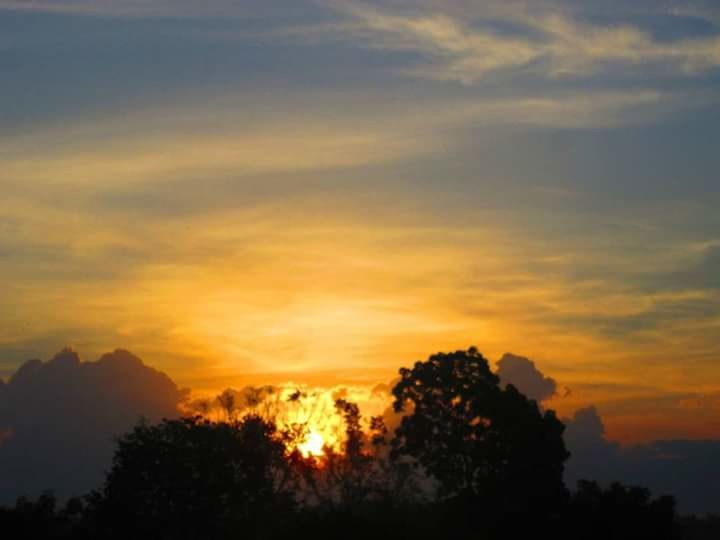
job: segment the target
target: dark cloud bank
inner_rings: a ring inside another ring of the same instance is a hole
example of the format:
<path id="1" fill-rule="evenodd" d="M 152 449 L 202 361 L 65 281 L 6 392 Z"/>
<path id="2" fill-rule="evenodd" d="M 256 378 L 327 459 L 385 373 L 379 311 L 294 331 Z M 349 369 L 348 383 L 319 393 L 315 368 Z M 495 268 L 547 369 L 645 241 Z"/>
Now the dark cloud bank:
<path id="1" fill-rule="evenodd" d="M 0 385 L 0 503 L 8 503 L 21 494 L 34 496 L 51 487 L 61 497 L 82 494 L 99 485 L 111 461 L 115 437 L 128 431 L 142 416 L 150 422 L 177 415 L 177 407 L 183 394 L 168 376 L 151 368 L 127 351 L 119 350 L 103 356 L 96 362 L 81 362 L 77 354 L 65 349 L 49 361 L 31 360 L 23 364 L 8 381 Z"/>
<path id="2" fill-rule="evenodd" d="M 178 407 L 185 395 L 168 376 L 149 367 L 129 352 L 120 350 L 104 355 L 96 362 L 81 362 L 77 354 L 70 350 L 64 350 L 48 361 L 31 360 L 22 365 L 7 382 L 0 381 L 0 504 L 10 503 L 19 495 L 36 496 L 50 487 L 61 497 L 86 493 L 100 484 L 104 473 L 110 465 L 115 437 L 127 431 L 142 417 L 152 422 L 178 415 Z M 601 417 L 593 406 L 577 411 L 572 418 L 566 419 L 566 442 L 572 455 L 566 469 L 566 480 L 571 487 L 579 478 L 592 478 L 604 483 L 615 481 L 646 486 L 656 494 L 674 494 L 678 500 L 680 512 L 720 512 L 720 440 L 696 441 L 687 440 L 661 441 L 630 447 L 623 447 L 606 439 Z M 498 373 L 503 383 L 512 384 L 531 398 L 541 402 L 556 396 L 558 386 L 555 380 L 542 374 L 531 360 L 507 353 L 498 363 Z"/>

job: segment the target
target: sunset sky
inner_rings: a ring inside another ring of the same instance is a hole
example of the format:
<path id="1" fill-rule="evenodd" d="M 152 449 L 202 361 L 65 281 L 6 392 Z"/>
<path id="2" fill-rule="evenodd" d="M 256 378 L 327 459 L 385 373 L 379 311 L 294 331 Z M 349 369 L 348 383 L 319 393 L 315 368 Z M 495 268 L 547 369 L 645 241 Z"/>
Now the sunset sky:
<path id="1" fill-rule="evenodd" d="M 368 386 L 392 380 L 398 369 L 437 352 L 477 346 L 493 363 L 508 351 L 532 358 L 540 370 L 556 379 L 562 391 L 548 403 L 566 416 L 581 406 L 596 404 L 613 439 L 631 443 L 660 438 L 712 438 L 720 433 L 720 9 L 717 1 L 627 0 L 429 1 L 269 0 L 0 0 L 0 377 L 8 378 L 27 358 L 46 358 L 70 344 L 88 361 L 120 346 L 198 392 L 265 382 Z"/>

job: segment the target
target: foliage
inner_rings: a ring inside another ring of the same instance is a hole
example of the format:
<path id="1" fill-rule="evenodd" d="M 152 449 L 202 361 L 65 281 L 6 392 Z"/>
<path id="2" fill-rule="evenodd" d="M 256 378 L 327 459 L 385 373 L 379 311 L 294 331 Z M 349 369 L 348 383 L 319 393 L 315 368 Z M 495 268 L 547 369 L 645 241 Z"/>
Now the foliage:
<path id="1" fill-rule="evenodd" d="M 500 387 L 498 378 L 490 369 L 487 361 L 474 347 L 466 351 L 434 355 L 424 362 L 417 362 L 413 368 L 400 370 L 401 379 L 393 389 L 395 411 L 407 411 L 398 429 L 395 452 L 416 458 L 426 471 L 440 483 L 440 494 L 445 498 L 481 499 L 483 503 L 515 512 L 548 511 L 562 503 L 566 493 L 562 480 L 563 464 L 569 455 L 565 448 L 562 436 L 564 427 L 552 411 L 541 412 L 535 402 L 527 399 L 512 386 Z"/>
<path id="2" fill-rule="evenodd" d="M 273 512 L 288 512 L 291 507 L 290 483 L 291 474 L 284 456 L 285 448 L 277 436 L 275 426 L 256 416 L 248 416 L 235 423 L 212 422 L 196 417 L 164 421 L 157 425 L 151 426 L 141 423 L 119 440 L 112 468 L 101 491 L 92 498 L 99 527 L 106 536 L 150 536 L 157 538 L 219 538 L 232 529 L 264 527 L 263 521 Z"/>

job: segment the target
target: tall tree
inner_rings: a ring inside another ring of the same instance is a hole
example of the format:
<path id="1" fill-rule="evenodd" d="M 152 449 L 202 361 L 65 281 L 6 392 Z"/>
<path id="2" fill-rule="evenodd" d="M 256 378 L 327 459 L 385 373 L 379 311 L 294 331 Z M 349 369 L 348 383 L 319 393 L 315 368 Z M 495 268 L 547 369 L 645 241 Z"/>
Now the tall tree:
<path id="1" fill-rule="evenodd" d="M 486 505 L 508 512 L 550 512 L 564 501 L 567 495 L 562 478 L 564 461 L 569 457 L 562 438 L 564 426 L 552 411 L 541 411 L 536 402 L 528 399 L 511 385 L 502 387 L 498 378 L 491 370 L 486 359 L 474 347 L 466 351 L 433 355 L 425 362 L 417 362 L 412 369 L 401 368 L 399 381 L 393 389 L 395 411 L 406 413 L 396 433 L 396 454 L 413 456 L 439 484 L 441 498 L 481 501 Z"/>

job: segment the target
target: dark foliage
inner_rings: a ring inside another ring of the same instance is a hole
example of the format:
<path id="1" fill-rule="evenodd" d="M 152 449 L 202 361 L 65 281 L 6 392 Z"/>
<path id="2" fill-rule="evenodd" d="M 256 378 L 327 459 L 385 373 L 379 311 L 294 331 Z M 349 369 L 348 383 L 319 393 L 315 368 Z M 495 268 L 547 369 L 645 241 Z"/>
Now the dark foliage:
<path id="1" fill-rule="evenodd" d="M 562 478 L 564 461 L 569 457 L 562 436 L 564 427 L 552 411 L 542 413 L 535 402 L 526 398 L 511 385 L 501 388 L 498 378 L 490 369 L 487 361 L 475 348 L 465 351 L 435 355 L 409 369 L 400 369 L 401 379 L 393 389 L 395 411 L 408 411 L 397 431 L 396 452 L 414 457 L 440 484 L 442 497 L 467 499 L 505 513 L 539 512 L 545 515 L 558 509 L 567 496 Z"/>
<path id="2" fill-rule="evenodd" d="M 106 538 L 152 537 L 157 539 L 208 538 L 226 538 L 236 530 L 251 531 L 252 537 L 262 537 L 264 532 L 269 532 L 275 520 L 292 509 L 289 487 L 289 468 L 284 456 L 284 444 L 276 437 L 275 426 L 256 416 L 249 416 L 235 423 L 214 423 L 197 417 L 166 421 L 154 426 L 140 424 L 130 433 L 119 440 L 112 468 L 102 489 L 91 497 L 91 511 L 97 529 Z"/>

